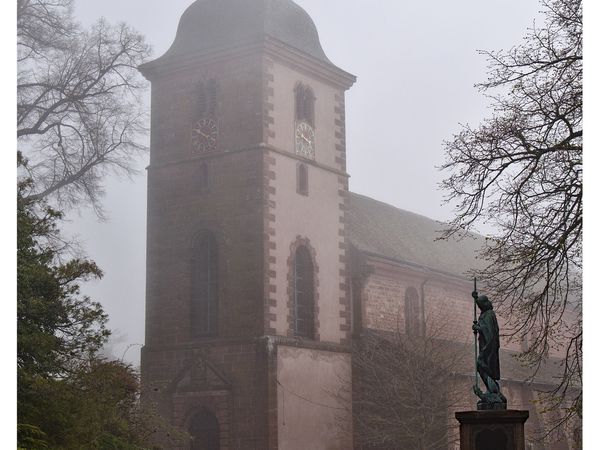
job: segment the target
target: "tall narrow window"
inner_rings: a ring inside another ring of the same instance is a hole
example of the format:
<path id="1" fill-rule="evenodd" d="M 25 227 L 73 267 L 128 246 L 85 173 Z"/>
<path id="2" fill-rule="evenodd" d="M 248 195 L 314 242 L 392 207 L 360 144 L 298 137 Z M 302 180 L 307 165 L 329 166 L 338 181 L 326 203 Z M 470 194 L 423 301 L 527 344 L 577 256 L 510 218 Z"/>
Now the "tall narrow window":
<path id="1" fill-rule="evenodd" d="M 312 90 L 310 87 L 298 84 L 295 89 L 296 122 L 306 122 L 314 127 L 314 102 L 315 98 Z"/>
<path id="2" fill-rule="evenodd" d="M 220 428 L 218 420 L 215 415 L 208 411 L 203 409 L 194 415 L 191 421 L 189 430 L 192 438 L 190 449 L 193 450 L 220 450 Z"/>
<path id="3" fill-rule="evenodd" d="M 306 196 L 308 195 L 308 167 L 304 164 L 298 164 L 297 169 L 297 193 Z"/>
<path id="4" fill-rule="evenodd" d="M 200 166 L 197 180 L 198 188 L 201 193 L 206 193 L 209 189 L 209 175 L 208 166 L 205 161 Z"/>
<path id="5" fill-rule="evenodd" d="M 193 336 L 212 336 L 217 334 L 217 291 L 218 287 L 217 272 L 217 251 L 215 239 L 212 234 L 206 233 L 199 238 L 193 247 L 192 268 L 191 322 L 192 332 Z"/>
<path id="6" fill-rule="evenodd" d="M 198 119 L 208 117 L 214 117 L 216 112 L 217 96 L 217 84 L 215 79 L 210 79 L 208 80 L 199 82 L 196 89 L 196 114 Z"/>
<path id="7" fill-rule="evenodd" d="M 207 96 L 207 116 L 214 116 L 216 112 L 217 100 L 217 84 L 215 79 L 209 79 L 206 84 L 207 90 L 206 94 Z"/>
<path id="8" fill-rule="evenodd" d="M 419 296 L 417 291 L 414 287 L 410 287 L 406 290 L 405 299 L 405 326 L 406 334 L 414 336 L 419 335 L 421 331 L 420 323 L 419 306 Z"/>
<path id="9" fill-rule="evenodd" d="M 196 90 L 196 118 L 202 118 L 206 116 L 208 111 L 208 99 L 206 87 L 205 83 L 202 81 L 198 83 Z"/>
<path id="10" fill-rule="evenodd" d="M 299 246 L 296 251 L 294 261 L 294 331 L 296 336 L 313 339 L 315 334 L 314 299 L 314 267 L 310 253 L 305 246 Z"/>
<path id="11" fill-rule="evenodd" d="M 302 121 L 305 115 L 304 110 L 305 106 L 304 99 L 304 93 L 305 89 L 303 85 L 298 84 L 295 89 L 295 104 L 296 110 L 295 115 L 296 121 Z"/>

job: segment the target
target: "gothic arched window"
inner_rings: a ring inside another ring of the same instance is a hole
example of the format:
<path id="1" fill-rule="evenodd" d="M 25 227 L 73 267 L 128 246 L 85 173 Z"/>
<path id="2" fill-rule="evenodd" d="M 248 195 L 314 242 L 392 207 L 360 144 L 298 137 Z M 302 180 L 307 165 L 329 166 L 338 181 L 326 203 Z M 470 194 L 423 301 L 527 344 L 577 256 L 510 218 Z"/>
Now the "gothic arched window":
<path id="1" fill-rule="evenodd" d="M 309 251 L 305 246 L 301 245 L 296 250 L 294 260 L 293 300 L 294 312 L 294 334 L 299 337 L 314 339 L 315 333 L 315 303 L 314 280 L 314 267 L 311 255 Z"/>
<path id="2" fill-rule="evenodd" d="M 304 164 L 298 164 L 297 169 L 297 193 L 306 196 L 308 195 L 308 167 Z"/>
<path id="3" fill-rule="evenodd" d="M 192 438 L 190 449 L 193 450 L 220 450 L 220 428 L 218 420 L 213 413 L 203 409 L 192 417 L 189 429 L 190 434 Z"/>
<path id="4" fill-rule="evenodd" d="M 217 308 L 218 304 L 217 299 L 218 280 L 217 273 L 217 248 L 214 236 L 210 233 L 203 233 L 196 241 L 193 246 L 192 267 L 191 320 L 192 335 L 197 336 L 209 336 L 216 335 L 217 331 Z"/>
<path id="5" fill-rule="evenodd" d="M 419 296 L 417 291 L 413 286 L 406 289 L 405 298 L 405 330 L 407 335 L 415 336 L 421 334 L 420 317 Z"/>
<path id="6" fill-rule="evenodd" d="M 298 122 L 304 121 L 314 127 L 314 105 L 315 97 L 311 88 L 298 83 L 295 89 L 295 117 Z"/>

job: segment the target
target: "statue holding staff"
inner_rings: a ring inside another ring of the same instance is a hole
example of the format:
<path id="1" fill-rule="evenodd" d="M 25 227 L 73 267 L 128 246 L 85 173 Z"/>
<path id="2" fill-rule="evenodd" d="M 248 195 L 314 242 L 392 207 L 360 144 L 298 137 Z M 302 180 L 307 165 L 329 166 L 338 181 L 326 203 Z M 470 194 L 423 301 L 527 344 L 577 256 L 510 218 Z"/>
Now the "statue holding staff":
<path id="1" fill-rule="evenodd" d="M 477 291 L 473 291 L 472 295 L 480 312 L 478 320 L 474 321 L 472 328 L 474 332 L 478 335 L 478 345 L 479 349 L 476 360 L 476 370 L 486 387 L 487 392 L 483 393 L 479 387 L 477 382 L 473 387 L 475 394 L 481 399 L 478 402 L 478 409 L 482 410 L 493 409 L 506 409 L 506 399 L 500 390 L 499 382 L 500 376 L 499 349 L 500 351 L 499 328 L 497 320 L 491 301 L 484 295 L 479 296 Z"/>

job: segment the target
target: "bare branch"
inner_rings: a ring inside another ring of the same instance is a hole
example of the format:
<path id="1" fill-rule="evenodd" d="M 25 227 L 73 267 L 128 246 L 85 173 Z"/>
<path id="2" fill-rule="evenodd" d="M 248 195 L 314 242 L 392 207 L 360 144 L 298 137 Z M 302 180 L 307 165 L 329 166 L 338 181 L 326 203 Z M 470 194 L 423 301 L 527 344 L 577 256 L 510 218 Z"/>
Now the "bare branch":
<path id="1" fill-rule="evenodd" d="M 497 232 L 482 255 L 489 265 L 477 275 L 486 280 L 490 290 L 495 292 L 497 308 L 508 320 L 509 335 L 534 335 L 529 350 L 521 355 L 523 362 L 537 370 L 551 355 L 562 355 L 564 372 L 552 394 L 555 407 L 571 401 L 568 414 L 560 416 L 563 421 L 571 415 L 581 415 L 581 342 L 582 198 L 582 13 L 580 0 L 544 0 L 546 19 L 543 27 L 531 29 L 522 44 L 506 52 L 482 52 L 489 61 L 489 78 L 477 86 L 488 94 L 493 106 L 493 115 L 477 128 L 466 126 L 446 144 L 446 161 L 442 167 L 448 174 L 442 185 L 447 194 L 446 201 L 455 205 L 455 218 L 444 233 L 445 237 L 471 229 L 481 221 L 491 224 Z"/>
<path id="2" fill-rule="evenodd" d="M 149 55 L 149 49 L 142 37 L 124 25 L 113 27 L 101 20 L 89 30 L 81 30 L 74 20 L 71 12 L 72 0 L 18 0 L 18 28 L 19 62 L 17 117 L 19 149 L 29 161 L 29 174 L 36 189 L 30 194 L 33 199 L 53 197 L 61 207 L 71 207 L 85 200 L 101 216 L 102 177 L 109 171 L 129 175 L 133 173 L 133 158 L 146 148 L 140 143 L 146 132 L 146 118 L 143 112 L 140 94 L 144 84 L 136 69 Z"/>

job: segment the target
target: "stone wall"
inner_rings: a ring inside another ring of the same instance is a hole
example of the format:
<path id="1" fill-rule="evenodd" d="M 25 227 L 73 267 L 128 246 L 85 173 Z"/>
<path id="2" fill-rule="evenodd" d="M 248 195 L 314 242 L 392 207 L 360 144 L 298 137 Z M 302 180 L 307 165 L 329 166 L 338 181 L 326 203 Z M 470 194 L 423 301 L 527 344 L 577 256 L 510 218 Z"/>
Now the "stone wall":
<path id="1" fill-rule="evenodd" d="M 272 334 L 290 339 L 298 347 L 317 345 L 322 341 L 347 344 L 350 327 L 345 262 L 344 203 L 347 190 L 342 88 L 329 86 L 305 73 L 298 78 L 296 70 L 275 64 L 261 52 L 251 52 L 228 59 L 210 58 L 176 70 L 155 71 L 152 81 L 151 163 L 148 169 L 147 281 L 146 304 L 146 343 L 142 358 L 143 391 L 157 402 L 161 414 L 181 429 L 189 429 L 191 416 L 200 408 L 210 411 L 220 423 L 222 449 L 281 448 L 279 401 L 277 349 L 269 344 Z M 215 336 L 195 337 L 191 318 L 193 240 L 206 231 L 214 234 L 217 250 L 218 322 Z M 306 343 L 293 337 L 290 319 L 291 248 L 299 240 L 311 245 L 316 269 L 316 341 Z M 293 117 L 288 124 L 287 106 L 293 107 L 293 85 L 300 78 L 314 88 L 318 96 L 316 116 L 319 156 L 315 162 L 296 157 L 293 146 Z M 194 113 L 195 85 L 212 78 L 217 81 L 217 101 L 214 118 L 219 130 L 216 150 L 200 154 L 192 146 L 191 131 L 197 118 Z M 309 168 L 309 196 L 300 196 L 296 191 L 296 164 L 305 163 Z M 203 364 L 216 382 L 214 386 L 207 380 L 190 382 Z M 335 364 L 338 372 L 349 371 L 349 364 Z M 187 444 L 171 443 L 166 448 L 183 448 Z M 350 432 L 345 442 L 353 440 Z M 285 136 L 285 142 L 274 141 Z"/>
<path id="2" fill-rule="evenodd" d="M 349 391 L 340 390 L 345 383 L 349 383 L 350 367 L 350 353 L 292 347 L 280 345 L 277 350 L 277 361 L 278 431 L 279 449 L 292 450 L 320 449 L 335 450 L 347 450 L 352 448 L 352 433 Z"/>
<path id="3" fill-rule="evenodd" d="M 203 408 L 213 413 L 220 423 L 222 449 L 266 448 L 268 439 L 267 414 L 267 384 L 268 362 L 264 342 L 258 340 L 263 334 L 264 319 L 263 262 L 263 237 L 264 215 L 263 175 L 264 167 L 262 102 L 263 94 L 263 68 L 260 54 L 250 54 L 227 60 L 209 59 L 196 66 L 159 74 L 153 79 L 152 100 L 151 164 L 148 170 L 148 216 L 146 326 L 146 344 L 142 356 L 143 391 L 156 401 L 161 414 L 177 426 L 187 430 L 193 413 Z M 191 320 L 192 262 L 193 242 L 197 235 L 209 231 L 216 239 L 218 274 L 218 315 L 216 336 L 194 337 Z M 191 146 L 192 127 L 198 118 L 194 112 L 198 82 L 217 79 L 217 103 L 214 118 L 218 125 L 219 131 L 216 151 L 200 154 Z M 170 443 L 165 448 L 190 448 L 186 443 Z M 204 171 L 208 177 L 207 183 L 200 179 Z"/>
<path id="4" fill-rule="evenodd" d="M 265 340 L 232 340 L 226 341 L 222 340 L 187 346 L 144 348 L 142 354 L 142 381 L 145 395 L 157 403 L 161 414 L 175 426 L 188 431 L 189 422 L 194 413 L 202 409 L 210 411 L 219 420 L 221 448 L 225 450 L 240 450 L 250 448 L 267 448 L 268 435 L 267 412 L 268 399 L 267 388 L 267 375 L 269 364 L 269 356 Z M 166 448 L 190 448 L 185 438 L 162 444 Z"/>
<path id="5" fill-rule="evenodd" d="M 266 157 L 265 176 L 266 209 L 265 238 L 268 295 L 266 333 L 293 336 L 292 294 L 291 290 L 293 252 L 299 242 L 312 249 L 313 263 L 319 270 L 315 273 L 316 287 L 316 340 L 346 343 L 350 329 L 345 260 L 344 203 L 348 187 L 345 169 L 345 136 L 343 110 L 344 90 L 296 67 L 265 58 L 266 100 L 265 113 L 267 118 L 265 134 L 268 152 Z M 315 94 L 315 159 L 306 159 L 295 154 L 294 88 L 299 83 L 309 86 Z M 298 164 L 304 164 L 308 172 L 308 195 L 300 195 L 296 188 Z"/>
<path id="6" fill-rule="evenodd" d="M 355 337 L 368 330 L 405 333 L 405 296 L 408 288 L 415 288 L 419 294 L 421 309 L 421 319 L 425 324 L 426 334 L 455 341 L 464 347 L 467 354 L 473 351 L 473 335 L 471 329 L 473 318 L 473 301 L 471 297 L 472 285 L 470 281 L 401 264 L 373 256 L 365 258 L 353 253 L 353 301 L 355 312 L 361 319 L 359 324 L 355 323 Z M 501 360 L 502 388 L 511 409 L 526 409 L 530 411 L 530 417 L 526 424 L 526 436 L 532 437 L 541 431 L 549 429 L 547 419 L 540 412 L 539 394 L 535 390 L 551 390 L 550 384 L 532 384 L 527 381 L 527 370 L 519 366 L 513 355 L 525 349 L 525 343 L 517 339 L 511 340 L 501 337 Z M 457 383 L 461 383 L 465 395 L 454 402 L 449 415 L 450 427 L 457 427 L 452 412 L 476 407 L 476 397 L 471 394 L 474 377 L 470 373 L 474 362 L 460 371 Z M 564 438 L 562 442 L 544 446 L 531 446 L 536 450 L 567 450 L 571 448 Z M 449 448 L 457 448 L 452 437 L 456 437 L 457 428 L 451 432 Z M 550 355 L 559 358 L 563 353 L 555 348 Z M 504 319 L 498 315 L 499 325 L 502 331 Z M 467 361 L 474 359 L 471 355 Z"/>

